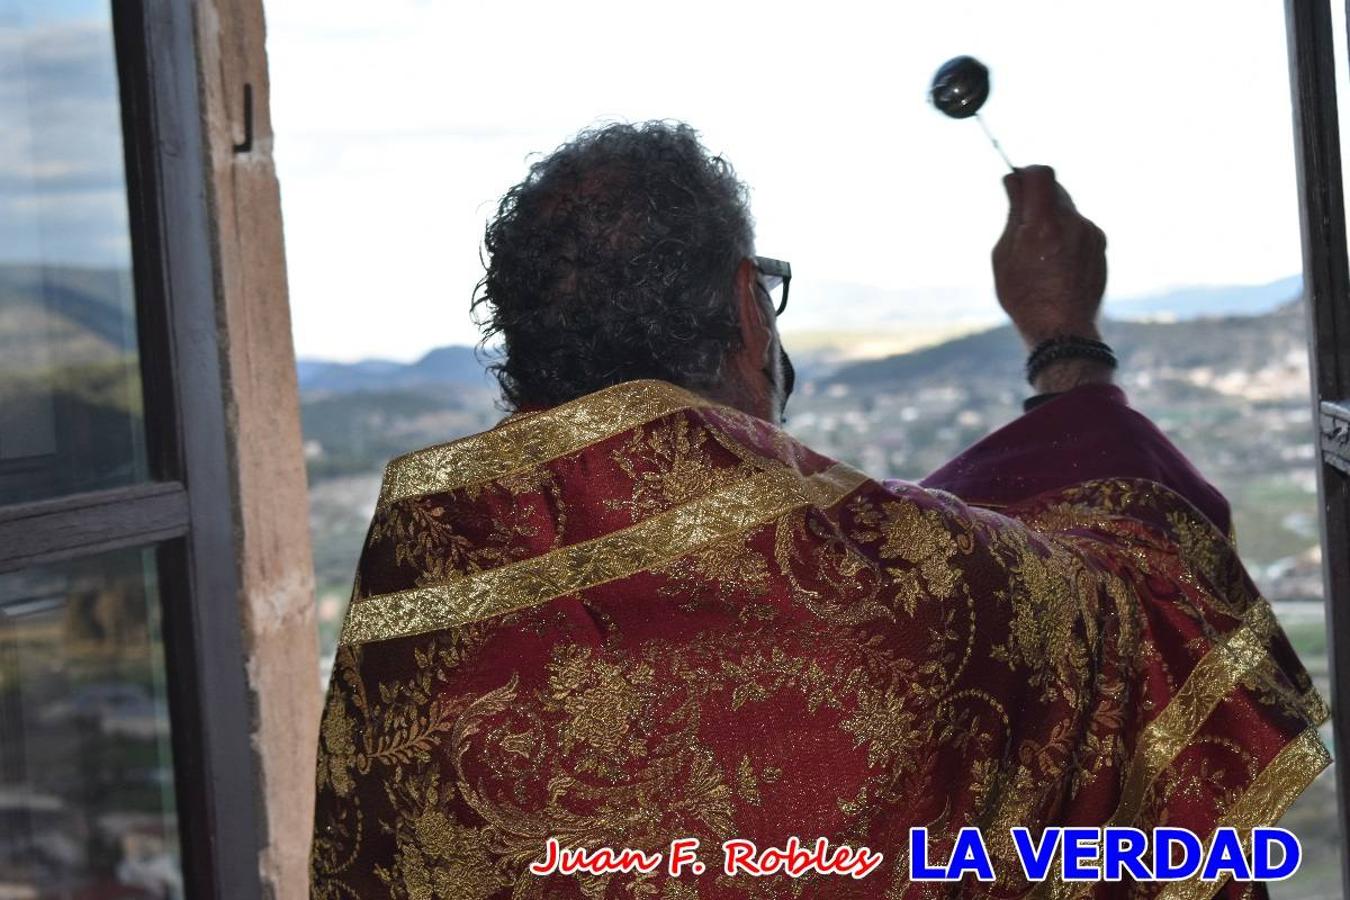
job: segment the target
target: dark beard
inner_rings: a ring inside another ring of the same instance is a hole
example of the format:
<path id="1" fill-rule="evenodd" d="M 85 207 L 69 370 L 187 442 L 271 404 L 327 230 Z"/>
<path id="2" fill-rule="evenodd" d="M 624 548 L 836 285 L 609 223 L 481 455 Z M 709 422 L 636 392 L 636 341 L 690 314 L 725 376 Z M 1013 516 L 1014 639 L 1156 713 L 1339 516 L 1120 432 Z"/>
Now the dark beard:
<path id="1" fill-rule="evenodd" d="M 779 411 L 780 417 L 780 423 L 786 423 L 785 411 L 787 402 L 795 386 L 795 370 L 787 353 L 780 343 L 780 360 L 782 376 L 782 405 Z"/>

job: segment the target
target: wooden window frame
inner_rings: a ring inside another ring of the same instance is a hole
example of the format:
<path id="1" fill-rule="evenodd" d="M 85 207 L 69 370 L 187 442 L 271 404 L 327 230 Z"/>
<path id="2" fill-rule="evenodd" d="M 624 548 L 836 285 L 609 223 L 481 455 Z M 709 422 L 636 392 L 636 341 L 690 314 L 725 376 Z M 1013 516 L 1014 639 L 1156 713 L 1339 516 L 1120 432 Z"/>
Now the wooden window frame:
<path id="1" fill-rule="evenodd" d="M 216 285 L 193 9 L 189 0 L 110 0 L 120 93 L 140 359 L 151 482 L 0 507 L 0 572 L 138 546 L 154 545 L 158 562 L 183 877 L 188 897 L 260 900 L 260 782 L 250 737 L 253 719 L 244 660 L 235 539 L 235 512 L 216 305 Z"/>
<path id="2" fill-rule="evenodd" d="M 1350 839 L 1350 709 L 1350 452 L 1350 442 L 1341 438 L 1350 435 L 1350 282 L 1339 132 L 1331 0 L 1286 0 L 1286 16 L 1300 204 L 1304 277 L 1315 420 L 1320 457 L 1318 472 L 1329 661 L 1333 711 L 1333 738 L 1338 751 L 1337 782 L 1338 822 L 1343 849 Z M 1343 896 L 1350 896 L 1350 853 L 1341 853 Z"/>
<path id="3" fill-rule="evenodd" d="M 111 2 L 119 74 L 145 416 L 153 481 L 126 487 L 0 507 L 0 572 L 145 544 L 158 547 L 179 826 L 185 883 L 190 897 L 260 899 L 258 856 L 262 844 L 257 807 L 260 785 L 250 738 L 252 719 L 244 661 L 234 541 L 234 506 L 216 305 L 216 287 L 192 8 L 188 0 L 118 0 Z M 1343 754 L 1350 749 L 1350 261 L 1347 251 L 1330 0 L 1285 0 L 1311 360 L 1321 461 L 1319 477 L 1335 741 L 1342 754 L 1336 793 L 1342 842 L 1350 838 L 1350 781 Z M 1346 897 L 1350 895 L 1350 853 L 1342 863 Z"/>

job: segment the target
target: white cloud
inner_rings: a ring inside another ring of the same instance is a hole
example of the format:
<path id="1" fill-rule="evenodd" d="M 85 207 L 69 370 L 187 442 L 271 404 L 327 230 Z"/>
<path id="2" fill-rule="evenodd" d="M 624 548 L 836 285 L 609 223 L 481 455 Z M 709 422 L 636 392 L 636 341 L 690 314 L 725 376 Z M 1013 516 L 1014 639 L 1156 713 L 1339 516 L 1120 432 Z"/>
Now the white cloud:
<path id="1" fill-rule="evenodd" d="M 579 128 L 603 118 L 681 117 L 702 130 L 710 147 L 727 155 L 752 187 L 760 250 L 794 263 L 793 308 L 803 322 L 830 316 L 826 284 L 845 281 L 897 292 L 939 286 L 947 296 L 984 297 L 995 315 L 987 255 L 1005 216 L 999 160 L 974 123 L 945 120 L 925 104 L 925 88 L 937 64 L 957 53 L 973 53 L 991 64 L 995 85 L 986 116 L 1015 162 L 1052 162 L 1084 212 L 1096 218 L 1111 237 L 1111 296 L 1125 297 L 1183 284 L 1267 282 L 1299 270 L 1300 254 L 1282 6 L 1258 0 L 1112 3 L 1056 2 L 835 3 L 828 6 L 756 2 L 679 4 L 478 2 L 444 3 L 281 0 L 269 4 L 269 55 L 297 347 L 302 356 L 411 358 L 438 344 L 474 341 L 467 300 L 480 274 L 477 243 L 500 193 L 524 174 L 527 154 L 551 149 Z"/>
<path id="2" fill-rule="evenodd" d="M 121 120 L 111 29 L 106 6 L 66 2 L 45 6 L 19 4 L 0 11 L 0 120 L 6 128 L 5 140 L 0 142 L 0 262 L 46 263 L 130 267 Z"/>

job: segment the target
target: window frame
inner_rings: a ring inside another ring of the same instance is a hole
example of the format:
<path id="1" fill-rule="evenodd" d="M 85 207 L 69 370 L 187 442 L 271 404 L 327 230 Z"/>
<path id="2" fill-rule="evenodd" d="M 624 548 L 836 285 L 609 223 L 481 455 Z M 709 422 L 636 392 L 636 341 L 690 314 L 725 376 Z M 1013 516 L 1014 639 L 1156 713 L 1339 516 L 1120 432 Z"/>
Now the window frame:
<path id="1" fill-rule="evenodd" d="M 1333 738 L 1338 751 L 1337 779 L 1338 819 L 1343 848 L 1350 840 L 1350 725 L 1350 452 L 1350 445 L 1340 438 L 1350 426 L 1350 280 L 1339 133 L 1333 24 L 1329 0 L 1285 0 L 1303 255 L 1304 284 L 1317 445 L 1321 451 L 1318 476 L 1328 647 L 1333 713 Z M 1341 854 L 1343 894 L 1350 897 L 1350 853 Z"/>
<path id="2" fill-rule="evenodd" d="M 235 540 L 235 508 L 223 387 L 226 376 L 217 324 L 215 268 L 206 166 L 207 152 L 199 94 L 194 12 L 190 0 L 110 0 L 120 97 L 145 425 L 151 480 L 140 484 L 0 507 L 0 572 L 133 546 L 154 546 L 158 565 L 182 869 L 186 892 L 191 897 L 261 900 L 260 780 L 251 739 L 253 717 L 245 666 Z"/>
<path id="3" fill-rule="evenodd" d="M 190 0 L 117 0 L 110 2 L 119 77 L 145 421 L 153 481 L 0 508 L 0 572 L 132 546 L 155 545 L 159 563 L 179 827 L 185 884 L 192 897 L 260 899 L 258 856 L 262 843 L 258 813 L 259 779 L 250 739 L 252 720 L 241 631 L 223 366 L 216 316 L 216 287 L 193 15 Z M 1319 486 L 1335 740 L 1343 755 L 1350 746 L 1350 430 L 1350 260 L 1347 250 L 1330 0 L 1285 0 L 1314 401 L 1321 455 Z M 1344 760 L 1338 768 L 1338 815 L 1342 841 L 1350 840 L 1350 777 Z M 1341 861 L 1345 894 L 1350 897 L 1350 853 Z"/>

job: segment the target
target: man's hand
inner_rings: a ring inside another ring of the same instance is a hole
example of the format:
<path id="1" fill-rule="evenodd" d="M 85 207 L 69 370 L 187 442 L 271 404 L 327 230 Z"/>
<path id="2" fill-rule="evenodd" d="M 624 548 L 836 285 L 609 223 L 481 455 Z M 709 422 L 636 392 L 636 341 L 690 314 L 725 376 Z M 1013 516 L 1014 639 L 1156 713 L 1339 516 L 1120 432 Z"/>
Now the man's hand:
<path id="1" fill-rule="evenodd" d="M 1068 193 L 1056 182 L 1053 169 L 1042 165 L 1017 169 L 1003 179 L 1010 201 L 1008 222 L 992 253 L 997 298 L 1029 349 L 1049 338 L 1068 335 L 1100 340 L 1096 320 L 1106 285 L 1105 234 L 1092 222 L 1078 213 Z M 1056 369 L 1075 361 L 1067 361 L 1050 367 Z"/>

